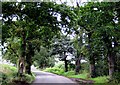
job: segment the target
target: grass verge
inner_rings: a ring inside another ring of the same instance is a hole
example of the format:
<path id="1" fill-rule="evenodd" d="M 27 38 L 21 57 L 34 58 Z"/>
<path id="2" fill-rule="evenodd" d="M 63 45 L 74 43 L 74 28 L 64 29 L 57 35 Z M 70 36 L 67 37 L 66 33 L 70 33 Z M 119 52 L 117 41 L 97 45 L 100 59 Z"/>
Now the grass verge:
<path id="1" fill-rule="evenodd" d="M 91 78 L 89 79 L 95 81 L 95 83 L 107 83 L 108 82 L 108 78 L 110 77 L 106 76 L 99 76 L 101 77 Z"/>
<path id="2" fill-rule="evenodd" d="M 17 75 L 17 68 L 16 67 L 5 64 L 0 64 L 0 85 L 8 85 L 9 83 L 13 83 L 13 81 L 21 81 L 18 79 L 20 79 Z M 23 78 L 25 82 L 30 83 L 35 79 L 35 75 L 34 74 L 32 75 L 24 74 L 24 77 Z"/>
<path id="3" fill-rule="evenodd" d="M 53 73 L 67 77 L 72 78 L 79 78 L 87 80 L 93 80 L 96 84 L 99 83 L 107 83 L 108 81 L 108 76 L 104 76 L 93 78 L 89 78 L 88 75 L 90 74 L 86 73 L 82 73 L 77 75 L 76 76 L 74 71 L 72 71 L 64 72 L 64 70 L 56 67 L 52 67 L 54 68 L 47 68 L 43 71 L 48 72 L 49 72 Z"/>

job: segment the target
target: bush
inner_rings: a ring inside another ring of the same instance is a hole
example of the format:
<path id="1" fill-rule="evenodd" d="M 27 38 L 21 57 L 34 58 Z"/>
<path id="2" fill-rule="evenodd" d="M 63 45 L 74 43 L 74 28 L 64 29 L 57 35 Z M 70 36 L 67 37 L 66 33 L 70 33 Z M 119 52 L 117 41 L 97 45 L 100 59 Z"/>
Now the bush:
<path id="1" fill-rule="evenodd" d="M 54 67 L 62 69 L 64 69 L 64 63 L 62 62 L 57 64 L 54 66 Z"/>
<path id="2" fill-rule="evenodd" d="M 1 72 L 0 75 L 0 77 L 1 85 L 6 85 L 8 80 L 8 76 L 5 74 Z"/>
<path id="3" fill-rule="evenodd" d="M 72 75 L 75 75 L 75 72 L 73 71 L 64 72 L 64 70 L 57 67 L 52 67 L 54 68 L 46 68 L 44 71 L 57 74 L 60 75 L 62 75 L 68 77 Z"/>
<path id="4" fill-rule="evenodd" d="M 54 68 L 47 68 L 43 71 L 54 73 L 60 75 L 64 73 L 64 70 L 56 67 L 52 67 Z"/>
<path id="5" fill-rule="evenodd" d="M 13 79 L 17 77 L 17 73 L 6 74 L 2 72 L 0 72 L 0 80 L 2 84 L 0 85 L 6 85 L 11 82 L 12 82 Z"/>
<path id="6" fill-rule="evenodd" d="M 113 75 L 113 82 L 116 83 L 120 83 L 120 72 L 115 72 Z"/>

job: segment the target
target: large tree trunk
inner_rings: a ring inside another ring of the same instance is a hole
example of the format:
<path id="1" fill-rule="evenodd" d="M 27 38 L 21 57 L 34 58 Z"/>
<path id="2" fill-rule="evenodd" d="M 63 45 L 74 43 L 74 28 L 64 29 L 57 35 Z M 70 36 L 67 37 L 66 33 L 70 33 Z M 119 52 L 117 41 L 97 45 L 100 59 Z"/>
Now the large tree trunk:
<path id="1" fill-rule="evenodd" d="M 113 57 L 115 58 L 114 61 L 115 59 L 114 63 L 115 61 L 114 65 L 115 64 L 114 66 L 115 72 L 120 72 L 120 60 L 119 62 L 120 58 L 120 54 L 118 52 L 114 52 L 113 56 L 114 55 Z M 114 37 L 114 48 L 117 48 L 119 45 L 117 41 L 118 41 L 118 37 L 116 40 Z"/>
<path id="2" fill-rule="evenodd" d="M 64 64 L 65 72 L 69 71 L 68 70 L 68 62 L 67 58 L 66 60 L 67 56 L 65 51 L 61 60 L 64 61 Z"/>
<path id="3" fill-rule="evenodd" d="M 78 58 L 76 58 L 76 64 L 75 62 L 76 67 L 75 70 L 75 74 L 78 74 L 80 70 L 81 66 L 81 56 Z"/>
<path id="4" fill-rule="evenodd" d="M 29 55 L 26 56 L 26 60 L 25 73 L 32 75 L 30 74 L 32 74 L 31 71 L 31 67 L 32 63 L 31 60 L 31 56 Z"/>
<path id="5" fill-rule="evenodd" d="M 29 62 L 26 62 L 25 73 L 26 71 L 26 73 L 31 75 L 32 74 L 31 71 L 31 62 L 27 61 Z"/>
<path id="6" fill-rule="evenodd" d="M 65 72 L 68 72 L 68 59 L 67 61 L 65 57 L 64 63 L 65 61 Z"/>
<path id="7" fill-rule="evenodd" d="M 26 64 L 25 69 L 25 73 L 30 74 L 31 74 L 31 64 L 32 66 L 31 59 L 31 55 L 30 50 L 26 55 Z"/>
<path id="8" fill-rule="evenodd" d="M 21 50 L 21 57 L 19 58 L 18 69 L 18 74 L 23 75 L 23 73 L 25 66 L 25 62 L 26 50 L 26 45 L 25 32 L 23 30 L 22 37 Z"/>
<path id="9" fill-rule="evenodd" d="M 88 34 L 88 39 L 89 47 L 88 45 L 89 52 L 89 56 L 90 68 L 90 77 L 92 78 L 96 77 L 96 72 L 95 69 L 96 71 L 95 66 L 95 57 L 94 56 L 96 55 L 92 54 L 91 43 L 92 40 L 91 39 L 92 33 L 90 31 Z"/>
<path id="10" fill-rule="evenodd" d="M 116 56 L 116 62 L 115 60 L 116 64 L 116 72 L 120 72 L 120 54 L 118 52 Z"/>
<path id="11" fill-rule="evenodd" d="M 113 77 L 113 75 L 115 71 L 115 69 L 117 69 L 115 66 L 116 62 L 115 64 L 116 57 L 115 59 L 116 56 L 116 52 L 113 50 L 117 45 L 117 43 L 115 39 L 114 42 L 114 47 L 112 47 L 112 43 L 109 39 L 109 37 L 108 35 L 107 40 L 109 40 L 109 44 L 107 45 L 108 51 L 107 56 L 108 60 L 109 74 L 111 80 Z"/>
<path id="12" fill-rule="evenodd" d="M 95 59 L 94 55 L 92 56 L 90 56 L 90 76 L 91 78 L 95 78 L 96 77 L 96 73 L 95 64 Z"/>
<path id="13" fill-rule="evenodd" d="M 25 61 L 24 57 L 20 57 L 18 63 L 18 75 L 21 76 L 23 75 L 25 65 Z"/>
<path id="14" fill-rule="evenodd" d="M 25 72 L 28 74 L 32 74 L 31 71 L 32 60 L 32 56 L 34 56 L 34 48 L 33 48 L 31 43 L 28 43 L 28 53 L 26 55 L 26 65 Z"/>
<path id="15" fill-rule="evenodd" d="M 115 59 L 112 52 L 108 52 L 108 61 L 109 71 L 109 75 L 112 80 L 112 78 L 113 74 L 115 70 Z"/>

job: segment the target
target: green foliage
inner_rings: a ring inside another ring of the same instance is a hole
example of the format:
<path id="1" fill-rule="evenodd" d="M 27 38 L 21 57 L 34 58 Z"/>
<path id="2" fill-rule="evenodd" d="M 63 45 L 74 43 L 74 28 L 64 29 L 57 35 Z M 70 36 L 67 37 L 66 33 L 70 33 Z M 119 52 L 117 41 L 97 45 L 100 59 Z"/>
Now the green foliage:
<path id="1" fill-rule="evenodd" d="M 59 54 L 59 56 L 60 60 L 64 60 L 64 58 L 66 54 L 66 52 L 73 54 L 74 54 L 74 50 L 73 43 L 70 38 L 71 37 L 64 36 L 66 35 L 62 35 L 60 36 L 62 37 L 53 39 L 52 50 L 51 55 L 55 55 Z M 65 51 L 65 55 L 64 53 Z"/>
<path id="2" fill-rule="evenodd" d="M 30 2 L 28 3 L 24 2 L 16 3 L 18 2 L 11 3 L 3 2 L 2 5 L 2 10 L 3 8 L 2 15 L 3 24 L 2 35 L 2 42 L 5 43 L 5 42 L 8 44 L 7 49 L 8 54 L 4 57 L 6 57 L 6 59 L 10 60 L 14 63 L 20 57 L 27 58 L 25 59 L 28 65 L 29 62 L 30 66 L 34 60 L 32 60 L 32 57 L 34 57 L 35 51 L 40 49 L 40 45 L 41 46 L 49 48 L 51 43 L 52 38 L 55 36 L 59 37 L 60 35 L 61 29 L 62 31 L 61 27 L 65 27 L 67 30 L 65 31 L 70 33 L 71 30 L 70 29 L 74 28 L 73 26 L 75 19 L 74 21 L 75 14 L 72 10 L 71 7 L 67 6 L 64 4 L 57 4 L 54 2 L 40 2 L 42 3 L 36 2 Z M 48 59 L 49 61 L 45 58 L 43 58 L 44 56 L 43 54 L 41 61 L 45 60 L 43 61 L 45 62 L 40 62 L 39 59 L 36 62 L 38 66 L 39 64 L 37 63 L 40 63 L 40 65 L 43 63 L 47 63 L 46 67 L 47 66 L 49 66 L 47 62 L 53 62 L 55 61 L 50 58 Z M 16 37 L 17 39 L 15 43 L 8 41 L 9 37 L 11 41 L 15 41 L 14 40 Z M 8 49 L 9 45 L 13 45 L 12 46 L 8 52 Z M 59 21 L 57 15 L 60 15 Z M 50 64 L 53 65 L 54 63 Z M 36 57 L 40 58 L 38 56 Z M 42 66 L 43 68 L 44 66 L 44 65 Z M 14 20 L 15 19 L 17 20 Z M 9 56 L 10 55 L 12 56 Z M 28 55 L 30 56 L 27 56 Z"/>
<path id="3" fill-rule="evenodd" d="M 7 77 L 9 77 L 7 75 L 1 72 L 0 73 L 0 79 L 1 85 L 5 85 L 9 82 L 6 81 L 8 81 Z"/>
<path id="4" fill-rule="evenodd" d="M 31 59 L 35 62 L 33 64 L 39 68 L 43 69 L 47 67 L 53 67 L 55 63 L 55 60 L 53 56 L 50 56 L 49 51 L 50 50 L 46 48 L 41 46 L 40 49 L 40 51 L 36 51 L 34 57 Z"/>
<path id="5" fill-rule="evenodd" d="M 75 75 L 75 72 L 73 71 L 64 72 L 64 70 L 60 68 L 56 67 L 52 67 L 54 68 L 47 68 L 43 71 L 54 73 L 60 75 L 62 75 L 68 77 L 72 75 Z"/>
<path id="6" fill-rule="evenodd" d="M 82 52 L 84 56 L 85 55 L 87 58 L 89 54 L 89 52 L 86 46 L 87 45 L 82 45 L 84 46 L 81 46 L 81 54 Z"/>
<path id="7" fill-rule="evenodd" d="M 89 78 L 88 74 L 89 76 L 89 73 L 84 72 L 77 75 L 76 76 L 74 71 L 63 72 L 65 71 L 61 69 L 56 67 L 52 67 L 54 68 L 46 68 L 44 71 L 53 73 L 64 76 L 71 78 L 81 78 L 87 80 L 92 80 L 96 82 L 94 83 L 108 83 L 108 78 L 110 77 L 106 76 L 101 76 L 94 78 Z"/>
<path id="8" fill-rule="evenodd" d="M 88 73 L 89 71 L 89 63 L 87 62 L 83 62 L 85 63 L 81 63 L 81 66 L 80 73 Z"/>
<path id="9" fill-rule="evenodd" d="M 52 67 L 54 68 L 47 68 L 43 71 L 54 73 L 60 75 L 61 75 L 72 78 L 81 78 L 86 79 L 87 78 L 87 74 L 89 73 L 86 73 L 75 75 L 75 72 L 73 71 L 64 72 L 64 70 L 56 67 Z"/>
<path id="10" fill-rule="evenodd" d="M 120 85 L 120 72 L 115 72 L 113 75 L 113 83 L 118 84 L 119 83 Z"/>
<path id="11" fill-rule="evenodd" d="M 101 60 L 97 61 L 96 66 L 96 75 L 98 76 L 102 76 L 106 75 L 107 77 L 108 73 L 108 65 L 106 60 L 108 59 L 99 59 Z"/>
<path id="12" fill-rule="evenodd" d="M 17 64 L 17 61 L 19 57 L 21 52 L 20 47 L 20 42 L 21 42 L 20 38 L 14 37 L 14 39 L 8 38 L 7 41 L 8 42 L 7 46 L 5 46 L 7 49 L 3 55 L 2 59 L 3 57 L 5 60 L 9 60 L 11 63 L 16 64 Z"/>
<path id="13" fill-rule="evenodd" d="M 111 61 L 107 62 L 108 57 L 110 57 L 107 55 L 113 52 L 114 54 L 114 60 L 116 54 L 119 50 L 120 31 L 119 26 L 119 22 L 120 18 L 119 15 L 119 11 L 118 4 L 120 4 L 119 2 L 117 3 L 111 2 L 113 3 L 106 2 L 108 3 L 100 2 L 89 2 L 85 4 L 83 5 L 85 6 L 81 6 L 77 8 L 76 8 L 75 12 L 78 16 L 78 25 L 80 26 L 80 30 L 83 29 L 85 30 L 85 35 L 89 35 L 85 40 L 85 44 L 88 44 L 89 48 L 86 49 L 86 47 L 82 47 L 82 53 L 86 56 L 88 56 L 88 59 L 94 60 L 96 64 L 96 67 L 97 75 L 108 75 L 108 67 L 110 71 L 112 66 L 106 67 L 109 63 L 113 63 Z M 81 37 L 80 34 L 82 33 L 78 33 L 79 37 Z M 113 43 L 115 43 L 113 48 L 112 42 Z M 116 16 L 119 19 L 115 19 Z M 119 60 L 117 60 L 113 62 L 117 62 Z M 92 58 L 96 57 L 95 58 L 95 59 Z M 79 28 L 78 29 L 79 31 Z M 88 49 L 90 50 L 87 50 Z M 93 56 L 95 57 L 92 57 Z"/>
<path id="14" fill-rule="evenodd" d="M 29 55 L 26 59 L 26 60 L 30 59 L 32 63 L 32 61 L 30 57 L 34 55 L 36 51 L 39 51 L 40 47 L 41 46 L 49 48 L 52 40 L 54 36 L 55 36 L 59 37 L 61 31 L 68 32 L 65 34 L 71 34 L 75 32 L 77 35 L 74 42 L 74 46 L 77 51 L 77 55 L 79 55 L 81 52 L 90 62 L 90 58 L 95 61 L 96 68 L 97 74 L 98 76 L 102 75 L 106 75 L 108 74 L 107 59 L 108 55 L 114 53 L 113 58 L 115 58 L 116 54 L 120 52 L 120 44 L 119 46 L 120 40 L 120 22 L 120 11 L 119 13 L 120 7 L 120 3 L 118 2 L 113 3 L 115 2 L 110 3 L 108 2 L 104 3 L 98 2 L 89 2 L 83 6 L 74 8 L 69 6 L 66 6 L 66 4 L 57 4 L 53 2 L 43 2 L 27 3 L 23 2 L 16 4 L 16 2 L 11 3 L 3 2 L 2 7 L 3 10 L 1 15 L 2 15 L 3 22 L 2 37 L 2 43 L 7 43 L 7 49 L 5 57 L 5 59 L 7 59 L 16 64 L 16 60 L 20 57 L 22 52 Z M 65 37 L 61 36 L 62 38 L 58 44 L 55 44 L 55 49 L 53 50 L 53 54 L 60 54 L 60 57 L 67 57 L 62 53 L 65 52 L 63 51 L 68 52 L 69 48 L 73 47 L 71 42 L 67 42 L 66 35 Z M 50 62 L 53 64 L 54 60 L 50 58 L 46 49 L 42 49 L 38 54 L 34 60 L 32 57 L 33 61 L 35 60 L 36 65 L 47 64 L 47 66 L 52 66 L 47 63 Z M 50 72 L 67 76 L 71 74 L 74 74 L 72 72 L 64 73 L 61 66 L 60 67 L 56 67 L 48 69 L 46 69 Z M 10 75 L 10 76 L 14 75 L 15 76 L 17 74 L 12 74 L 12 72 L 16 73 L 15 69 L 5 66 L 4 73 L 3 75 L 6 79 L 6 76 Z M 120 81 L 119 78 L 119 73 L 115 73 L 113 76 L 116 82 Z M 116 57 L 116 66 L 119 70 L 119 57 Z M 21 47 L 23 43 L 24 40 L 26 44 L 25 47 L 26 50 L 23 50 Z M 97 81 L 101 82 L 104 77 L 103 78 L 99 77 L 94 80 Z M 31 81 L 29 75 L 26 75 L 26 80 Z M 87 68 L 86 68 L 83 64 L 82 70 L 89 69 Z M 76 75 L 74 76 L 79 77 L 81 77 L 86 78 L 82 76 L 84 75 Z M 31 49 L 30 51 L 29 47 L 31 43 Z M 12 20 L 16 17 L 16 21 Z M 112 43 L 114 43 L 114 47 L 112 47 Z M 59 21 L 57 16 L 60 16 Z M 85 34 L 85 37 L 83 37 L 83 34 Z M 92 59 L 94 55 L 95 59 Z M 55 43 L 57 42 L 56 40 Z M 84 43 L 82 42 L 85 41 Z M 22 56 L 23 57 L 26 55 Z M 108 62 L 111 63 L 113 62 Z"/>
<path id="15" fill-rule="evenodd" d="M 2 68 L 0 70 L 4 72 L 6 71 L 4 70 L 11 72 L 16 72 L 17 70 L 17 68 L 16 67 L 5 64 L 0 64 L 0 65 Z"/>
<path id="16" fill-rule="evenodd" d="M 58 62 L 57 65 L 56 63 L 54 67 L 62 69 L 64 69 L 64 63 L 62 62 Z"/>
<path id="17" fill-rule="evenodd" d="M 72 76 L 70 75 L 75 75 L 75 72 L 73 71 L 67 71 L 69 72 L 65 72 L 61 75 L 68 77 Z"/>

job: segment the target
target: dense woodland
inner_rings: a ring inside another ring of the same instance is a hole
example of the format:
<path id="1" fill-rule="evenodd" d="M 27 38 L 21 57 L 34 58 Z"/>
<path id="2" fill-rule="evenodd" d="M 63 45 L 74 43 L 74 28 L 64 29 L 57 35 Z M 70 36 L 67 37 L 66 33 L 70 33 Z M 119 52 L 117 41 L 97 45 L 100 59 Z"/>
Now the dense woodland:
<path id="1" fill-rule="evenodd" d="M 3 58 L 17 65 L 18 69 L 18 73 L 20 73 L 21 62 L 24 68 L 22 70 L 26 73 L 31 74 L 31 65 L 34 64 L 40 68 L 53 67 L 55 63 L 56 55 L 59 60 L 64 62 L 65 72 L 67 72 L 71 67 L 77 75 L 82 68 L 81 64 L 81 60 L 86 60 L 87 64 L 83 66 L 89 65 L 89 69 L 88 70 L 92 78 L 99 76 L 108 75 L 110 76 L 110 79 L 118 78 L 120 75 L 120 2 L 87 2 L 82 4 L 82 5 L 78 2 L 76 2 L 76 6 L 69 6 L 65 4 L 67 3 L 58 4 L 54 2 L 18 2 L 20 3 L 14 2 L 2 2 L 2 15 L 1 13 L 2 21 L 2 46 L 4 47 L 2 50 Z M 73 56 L 71 59 L 67 59 L 67 54 L 71 54 Z M 74 64 L 71 62 L 75 62 Z"/>

